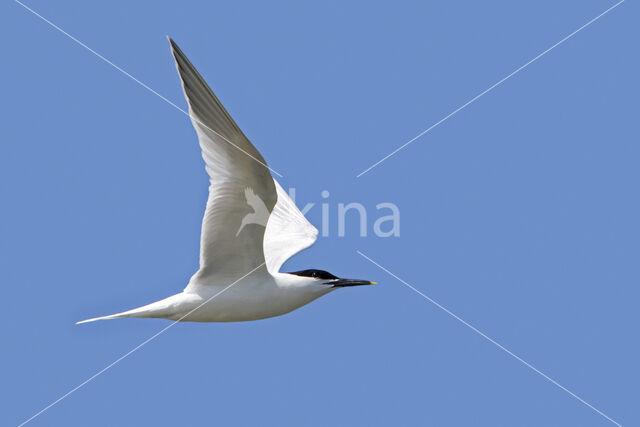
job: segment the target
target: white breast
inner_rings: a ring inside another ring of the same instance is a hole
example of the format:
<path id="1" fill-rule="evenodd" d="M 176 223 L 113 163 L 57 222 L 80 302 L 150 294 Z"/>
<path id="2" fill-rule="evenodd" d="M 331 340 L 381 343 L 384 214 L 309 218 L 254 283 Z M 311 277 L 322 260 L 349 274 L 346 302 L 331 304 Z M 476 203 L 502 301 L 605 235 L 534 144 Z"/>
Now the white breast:
<path id="1" fill-rule="evenodd" d="M 182 315 L 201 304 L 202 306 L 183 319 L 183 321 L 212 322 L 241 321 L 257 320 L 282 315 L 298 308 L 330 292 L 333 288 L 314 279 L 282 273 L 271 275 L 264 268 L 264 274 L 253 275 L 233 286 L 226 284 L 218 284 L 206 286 L 200 286 L 184 294 L 192 295 L 188 305 L 194 307 L 186 311 L 182 311 Z"/>

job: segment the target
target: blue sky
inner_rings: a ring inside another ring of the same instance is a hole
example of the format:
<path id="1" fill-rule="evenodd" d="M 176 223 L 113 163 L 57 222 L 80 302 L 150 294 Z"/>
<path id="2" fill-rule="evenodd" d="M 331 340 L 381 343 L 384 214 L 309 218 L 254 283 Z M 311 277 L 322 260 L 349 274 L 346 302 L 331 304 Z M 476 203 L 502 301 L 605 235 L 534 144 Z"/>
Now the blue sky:
<path id="1" fill-rule="evenodd" d="M 299 204 L 316 203 L 308 218 L 319 228 L 321 202 L 329 203 L 331 234 L 285 264 L 286 269 L 322 268 L 342 276 L 378 280 L 380 286 L 340 290 L 284 317 L 239 324 L 179 324 L 34 420 L 30 425 L 232 425 L 389 425 L 594 426 L 614 425 L 357 254 L 358 249 L 623 425 L 640 425 L 637 409 L 640 350 L 638 335 L 640 228 L 638 112 L 637 3 L 626 2 L 362 177 L 355 175 L 616 3 L 605 1 L 557 2 L 324 2 L 315 6 L 299 2 L 189 2 L 32 2 L 25 3 L 181 107 L 186 108 L 165 35 L 177 41 L 287 187 L 295 187 Z M 169 321 L 129 319 L 76 326 L 75 321 L 148 303 L 181 290 L 197 267 L 200 225 L 208 184 L 194 132 L 188 118 L 12 1 L 1 6 L 4 59 L 1 74 L 3 137 L 0 146 L 0 280 L 3 286 L 0 425 L 17 425 L 167 325 Z M 401 212 L 401 236 L 396 238 L 359 237 L 356 216 L 348 217 L 346 237 L 336 236 L 337 203 L 359 202 L 368 208 L 370 231 L 380 202 L 396 203 Z"/>

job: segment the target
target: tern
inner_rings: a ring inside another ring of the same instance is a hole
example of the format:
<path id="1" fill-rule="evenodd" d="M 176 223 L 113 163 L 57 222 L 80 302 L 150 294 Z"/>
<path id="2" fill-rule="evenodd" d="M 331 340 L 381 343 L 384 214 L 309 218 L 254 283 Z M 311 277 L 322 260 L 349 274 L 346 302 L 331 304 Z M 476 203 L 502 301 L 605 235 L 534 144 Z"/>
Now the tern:
<path id="1" fill-rule="evenodd" d="M 284 262 L 297 253 L 311 246 L 317 239 L 318 231 L 304 216 L 289 196 L 272 176 L 263 157 L 242 132 L 202 77 L 173 40 L 167 36 L 189 109 L 189 116 L 196 131 L 210 182 L 208 199 L 202 224 L 200 248 L 200 266 L 183 291 L 156 302 L 119 313 L 80 321 L 84 323 L 97 320 L 133 317 L 138 318 L 162 318 L 177 321 L 212 322 L 250 321 L 283 315 L 339 288 L 375 284 L 371 281 L 339 278 L 324 270 L 313 269 L 284 273 L 279 271 Z"/>

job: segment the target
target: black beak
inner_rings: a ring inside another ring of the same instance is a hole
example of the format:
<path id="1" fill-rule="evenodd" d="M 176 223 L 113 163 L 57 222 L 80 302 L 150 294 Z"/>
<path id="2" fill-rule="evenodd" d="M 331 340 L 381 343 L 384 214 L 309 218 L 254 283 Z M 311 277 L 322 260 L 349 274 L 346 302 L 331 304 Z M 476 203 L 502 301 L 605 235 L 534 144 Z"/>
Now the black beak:
<path id="1" fill-rule="evenodd" d="M 376 282 L 354 279 L 337 279 L 325 283 L 334 287 L 348 287 L 352 286 L 371 285 L 376 284 Z"/>

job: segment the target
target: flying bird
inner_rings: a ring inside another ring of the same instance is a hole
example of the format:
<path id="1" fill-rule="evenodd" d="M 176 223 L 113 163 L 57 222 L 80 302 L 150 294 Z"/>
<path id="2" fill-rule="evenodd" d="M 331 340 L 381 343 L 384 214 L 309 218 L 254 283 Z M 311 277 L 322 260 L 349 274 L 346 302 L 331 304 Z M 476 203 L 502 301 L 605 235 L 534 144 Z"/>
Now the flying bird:
<path id="1" fill-rule="evenodd" d="M 211 322 L 249 321 L 277 316 L 290 312 L 338 288 L 375 284 L 371 281 L 339 278 L 326 271 L 314 269 L 285 273 L 279 271 L 285 261 L 300 251 L 309 247 L 316 241 L 318 232 L 307 220 L 289 196 L 272 176 L 265 160 L 240 129 L 204 80 L 173 40 L 168 38 L 189 109 L 189 115 L 196 131 L 210 182 L 208 199 L 202 224 L 200 248 L 200 266 L 183 291 L 156 302 L 120 313 L 84 320 L 78 323 L 127 317 L 148 318 L 160 318 L 183 321 Z"/>

